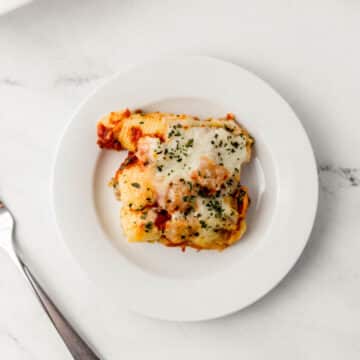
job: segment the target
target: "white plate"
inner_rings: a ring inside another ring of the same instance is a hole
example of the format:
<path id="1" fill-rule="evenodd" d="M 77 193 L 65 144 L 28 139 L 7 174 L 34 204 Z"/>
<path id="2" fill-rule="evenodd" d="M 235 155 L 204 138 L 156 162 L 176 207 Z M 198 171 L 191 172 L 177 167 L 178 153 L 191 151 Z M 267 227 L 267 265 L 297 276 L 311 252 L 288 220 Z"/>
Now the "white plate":
<path id="1" fill-rule="evenodd" d="M 238 66 L 207 57 L 178 57 L 162 59 L 118 75 L 89 98 L 78 110 L 67 127 L 59 146 L 53 177 L 53 201 L 60 233 L 79 262 L 101 289 L 106 291 L 113 301 L 145 315 L 168 320 L 191 321 L 220 317 L 246 307 L 267 293 L 287 274 L 302 252 L 311 230 L 317 206 L 318 186 L 316 166 L 312 148 L 301 124 L 292 110 L 276 92 L 260 79 Z M 123 107 L 186 113 L 203 116 L 221 116 L 231 111 L 256 139 L 255 153 L 252 163 L 243 168 L 243 183 L 249 187 L 252 200 L 248 223 L 248 232 L 240 242 L 222 252 L 186 250 L 185 254 L 177 248 L 169 248 L 156 244 L 129 244 L 122 235 L 118 215 L 120 207 L 107 183 L 125 154 L 112 151 L 100 151 L 96 145 L 96 123 L 103 114 Z"/>

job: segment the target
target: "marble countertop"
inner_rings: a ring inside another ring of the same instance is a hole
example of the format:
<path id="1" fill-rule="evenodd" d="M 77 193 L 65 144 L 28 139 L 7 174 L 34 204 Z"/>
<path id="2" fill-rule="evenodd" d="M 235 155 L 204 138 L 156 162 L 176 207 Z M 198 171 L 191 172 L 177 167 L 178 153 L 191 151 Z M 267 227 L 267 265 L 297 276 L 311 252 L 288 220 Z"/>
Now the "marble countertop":
<path id="1" fill-rule="evenodd" d="M 360 153 L 357 146 L 360 141 L 360 51 L 358 38 L 360 31 L 360 3 L 356 1 L 226 1 L 185 0 L 174 2 L 159 0 L 154 1 L 38 0 L 20 9 L 0 17 L 0 152 L 1 166 L 0 195 L 16 215 L 18 240 L 25 257 L 53 299 L 76 328 L 98 351 L 104 359 L 220 359 L 299 359 L 356 360 L 360 358 Z M 240 64 L 256 73 L 277 89 L 296 111 L 311 139 L 317 159 L 321 186 L 318 216 L 309 243 L 297 265 L 279 286 L 256 304 L 234 315 L 213 321 L 187 324 L 151 320 L 129 312 L 97 290 L 77 264 L 56 232 L 50 204 L 49 183 L 56 144 L 67 120 L 81 100 L 113 74 L 128 65 L 162 54 L 209 54 Z M 5 255 L 0 254 L 0 358 L 8 360 L 65 360 L 71 358 L 27 286 Z"/>

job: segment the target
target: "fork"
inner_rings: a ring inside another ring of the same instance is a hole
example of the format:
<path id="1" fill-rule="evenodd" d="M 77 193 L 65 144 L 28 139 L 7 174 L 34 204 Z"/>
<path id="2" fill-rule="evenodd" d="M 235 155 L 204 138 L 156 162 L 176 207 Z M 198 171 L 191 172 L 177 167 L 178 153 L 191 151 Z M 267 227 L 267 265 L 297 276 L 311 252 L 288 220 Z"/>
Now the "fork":
<path id="1" fill-rule="evenodd" d="M 67 348 L 72 355 L 73 359 L 78 360 L 101 360 L 75 331 L 53 303 L 45 292 L 41 287 L 38 282 L 29 269 L 18 255 L 17 252 L 14 240 L 14 232 L 15 222 L 13 217 L 9 210 L 5 206 L 0 200 L 0 246 L 8 255 L 20 272 L 30 284 L 37 297 L 41 304 Z"/>

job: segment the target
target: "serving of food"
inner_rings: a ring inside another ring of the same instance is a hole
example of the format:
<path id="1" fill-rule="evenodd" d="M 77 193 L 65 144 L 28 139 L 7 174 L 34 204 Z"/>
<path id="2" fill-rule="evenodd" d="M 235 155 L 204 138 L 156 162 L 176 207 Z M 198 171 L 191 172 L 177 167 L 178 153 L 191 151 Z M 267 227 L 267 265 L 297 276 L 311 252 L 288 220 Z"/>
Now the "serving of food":
<path id="1" fill-rule="evenodd" d="M 128 150 L 128 155 L 116 171 L 110 183 L 114 190 L 116 198 L 122 202 L 120 217 L 123 230 L 129 242 L 158 242 L 167 246 L 180 247 L 184 250 L 187 246 L 197 249 L 213 249 L 222 250 L 238 241 L 246 231 L 246 223 L 245 218 L 250 201 L 247 189 L 240 182 L 242 164 L 250 161 L 252 148 L 254 141 L 247 131 L 236 122 L 234 115 L 230 114 L 223 118 L 210 118 L 203 120 L 193 116 L 156 112 L 147 113 L 125 109 L 119 112 L 112 112 L 100 120 L 97 126 L 98 144 L 101 148 L 115 150 Z"/>

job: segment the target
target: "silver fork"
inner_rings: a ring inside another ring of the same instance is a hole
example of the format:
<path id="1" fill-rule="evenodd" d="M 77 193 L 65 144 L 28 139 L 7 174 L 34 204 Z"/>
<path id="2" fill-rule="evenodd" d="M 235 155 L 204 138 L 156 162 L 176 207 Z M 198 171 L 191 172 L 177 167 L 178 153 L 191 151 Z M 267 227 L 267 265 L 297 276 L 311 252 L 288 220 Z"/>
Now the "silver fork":
<path id="1" fill-rule="evenodd" d="M 15 225 L 14 218 L 4 204 L 0 200 L 0 246 L 9 256 L 18 269 L 29 282 L 38 299 L 52 322 L 55 328 L 63 340 L 65 344 L 75 360 L 100 360 L 100 359 L 81 338 L 75 331 L 56 307 L 45 292 L 41 287 L 29 269 L 20 258 L 17 253 L 14 241 L 14 229 Z"/>

